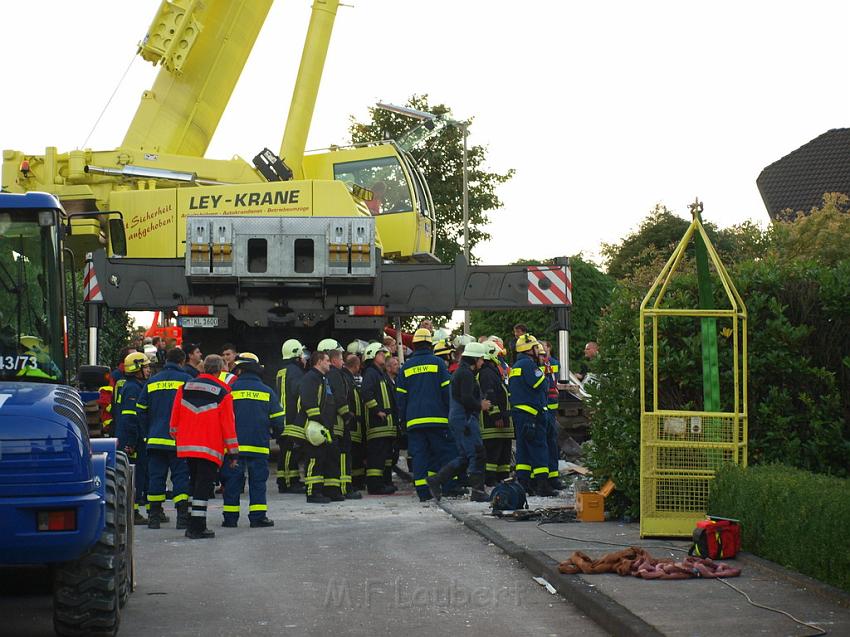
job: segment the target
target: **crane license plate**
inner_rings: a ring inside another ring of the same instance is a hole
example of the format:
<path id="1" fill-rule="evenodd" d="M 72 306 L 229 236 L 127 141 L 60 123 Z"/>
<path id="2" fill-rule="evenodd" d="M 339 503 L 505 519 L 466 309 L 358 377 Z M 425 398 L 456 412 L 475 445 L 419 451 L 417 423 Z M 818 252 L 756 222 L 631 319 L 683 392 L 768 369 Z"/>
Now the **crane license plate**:
<path id="1" fill-rule="evenodd" d="M 181 328 L 214 328 L 219 327 L 219 317 L 215 316 L 191 316 L 189 317 L 179 317 L 178 322 Z"/>

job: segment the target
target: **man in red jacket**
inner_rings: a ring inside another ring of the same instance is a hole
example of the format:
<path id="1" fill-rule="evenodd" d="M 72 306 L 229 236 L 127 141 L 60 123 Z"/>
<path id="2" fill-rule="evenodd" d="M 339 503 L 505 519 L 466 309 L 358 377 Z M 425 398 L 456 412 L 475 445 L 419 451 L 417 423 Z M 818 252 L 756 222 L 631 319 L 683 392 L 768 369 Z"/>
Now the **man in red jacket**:
<path id="1" fill-rule="evenodd" d="M 237 467 L 238 443 L 235 426 L 233 403 L 229 385 L 217 378 L 224 368 L 223 359 L 217 355 L 208 355 L 203 362 L 204 373 L 187 382 L 177 390 L 171 416 L 170 432 L 176 443 L 177 457 L 188 459 L 192 488 L 191 517 L 185 535 L 191 539 L 213 538 L 216 533 L 206 528 L 207 501 L 217 474 L 227 453 L 231 467 Z"/>

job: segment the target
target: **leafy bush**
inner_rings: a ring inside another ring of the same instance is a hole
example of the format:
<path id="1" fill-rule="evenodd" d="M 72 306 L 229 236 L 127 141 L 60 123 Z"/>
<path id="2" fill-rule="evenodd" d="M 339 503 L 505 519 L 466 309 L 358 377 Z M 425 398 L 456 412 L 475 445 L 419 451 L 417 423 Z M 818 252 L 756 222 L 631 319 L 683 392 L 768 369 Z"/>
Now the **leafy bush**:
<path id="1" fill-rule="evenodd" d="M 850 465 L 850 215 L 834 212 L 826 204 L 823 212 L 757 234 L 751 224 L 718 231 L 727 246 L 738 246 L 724 262 L 747 306 L 749 321 L 749 463 L 778 462 L 835 476 L 847 476 Z M 639 515 L 640 396 L 639 391 L 639 304 L 668 256 L 658 253 L 653 260 L 619 281 L 599 324 L 600 356 L 595 366 L 602 379 L 592 396 L 594 411 L 590 465 L 599 477 L 610 477 L 617 483 L 619 496 L 610 502 L 613 512 Z M 702 409 L 702 364 L 698 322 L 663 318 L 659 350 L 659 401 L 662 408 Z M 697 285 L 693 262 L 686 258 L 667 293 L 666 307 L 696 307 Z M 731 394 L 731 349 L 718 320 L 718 334 L 722 409 L 729 409 Z M 718 281 L 713 291 L 718 307 L 728 307 Z M 822 260 L 810 243 L 817 241 L 825 247 Z M 839 241 L 831 233 L 844 233 Z M 652 357 L 648 338 L 647 357 Z"/>
<path id="2" fill-rule="evenodd" d="M 850 526 L 850 482 L 844 479 L 815 474 L 787 466 L 773 464 L 747 468 L 728 465 L 718 471 L 710 493 L 709 514 L 740 519 L 742 523 L 742 543 L 745 550 L 820 580 L 850 591 L 850 552 L 848 548 L 847 531 Z"/>

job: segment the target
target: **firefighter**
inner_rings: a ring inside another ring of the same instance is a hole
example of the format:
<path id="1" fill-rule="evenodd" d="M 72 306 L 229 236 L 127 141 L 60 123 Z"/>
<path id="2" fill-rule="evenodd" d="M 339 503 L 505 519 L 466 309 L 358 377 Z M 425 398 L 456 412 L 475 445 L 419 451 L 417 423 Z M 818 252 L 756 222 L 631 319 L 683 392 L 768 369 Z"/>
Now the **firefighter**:
<path id="1" fill-rule="evenodd" d="M 514 431 L 510 417 L 508 393 L 499 368 L 499 354 L 501 349 L 496 342 L 488 340 L 481 344 L 486 348 L 487 355 L 478 373 L 478 379 L 482 396 L 491 402 L 490 410 L 481 412 L 480 422 L 482 438 L 486 452 L 485 481 L 486 486 L 493 486 L 498 482 L 507 478 L 510 472 L 511 449 Z"/>
<path id="2" fill-rule="evenodd" d="M 187 382 L 177 390 L 171 416 L 170 432 L 176 443 L 177 457 L 187 459 L 192 487 L 191 516 L 185 535 L 191 539 L 205 539 L 214 537 L 215 533 L 206 527 L 207 502 L 218 470 L 227 455 L 230 468 L 234 468 L 238 462 L 238 441 L 235 428 L 233 402 L 230 387 L 217 378 L 225 365 L 219 355 L 209 355 L 203 361 L 203 373 Z"/>
<path id="3" fill-rule="evenodd" d="M 327 379 L 327 375 L 331 365 L 327 352 L 315 351 L 311 357 L 311 368 L 304 375 L 299 385 L 298 400 L 298 417 L 297 422 L 304 432 L 306 441 L 307 468 L 305 477 L 306 489 L 306 499 L 307 503 L 325 504 L 332 501 L 344 501 L 340 486 L 339 447 L 333 442 L 332 431 L 334 423 L 328 420 L 326 403 L 334 401 Z"/>
<path id="4" fill-rule="evenodd" d="M 398 489 L 392 484 L 391 471 L 393 460 L 393 447 L 396 436 L 396 427 L 393 414 L 393 405 L 389 389 L 389 381 L 384 371 L 387 348 L 381 343 L 370 343 L 363 353 L 364 368 L 361 395 L 363 403 L 366 437 L 366 451 L 367 459 L 366 480 L 368 493 L 374 495 L 385 495 L 393 493 Z"/>
<path id="5" fill-rule="evenodd" d="M 300 494 L 306 491 L 301 479 L 298 461 L 303 455 L 305 438 L 303 426 L 297 426 L 298 409 L 297 405 L 299 384 L 304 375 L 304 346 L 294 338 L 283 342 L 282 349 L 283 367 L 278 372 L 276 378 L 276 387 L 284 415 L 284 434 L 277 440 L 280 451 L 277 466 L 277 484 L 279 493 L 293 493 Z"/>
<path id="6" fill-rule="evenodd" d="M 475 376 L 483 363 L 486 351 L 482 343 L 472 342 L 465 345 L 458 367 L 451 379 L 450 390 L 449 425 L 453 431 L 458 456 L 441 468 L 435 476 L 427 478 L 427 484 L 434 498 L 440 500 L 442 493 L 442 485 L 450 481 L 452 477 L 468 469 L 471 501 L 486 502 L 489 498 L 485 490 L 485 467 L 486 455 L 479 426 L 479 413 L 491 409 L 490 400 L 481 397 L 481 392 Z"/>
<path id="7" fill-rule="evenodd" d="M 344 365 L 341 370 L 346 387 L 349 400 L 349 410 L 353 417 L 349 424 L 350 436 L 350 453 L 347 459 L 347 469 L 351 477 L 351 492 L 359 492 L 366 488 L 365 481 L 365 448 L 363 442 L 363 409 L 359 383 L 361 365 L 359 356 L 349 352 L 345 357 Z"/>
<path id="8" fill-rule="evenodd" d="M 267 515 L 266 483 L 269 475 L 268 461 L 270 436 L 281 436 L 283 431 L 283 413 L 279 398 L 273 389 L 264 384 L 261 379 L 263 369 L 256 354 L 245 352 L 236 357 L 232 370 L 238 379 L 231 385 L 237 437 L 239 441 L 239 463 L 235 467 L 223 466 L 221 470 L 224 484 L 223 527 L 237 527 L 240 509 L 240 495 L 244 487 L 246 468 L 248 477 L 249 499 L 249 522 L 251 528 L 269 527 L 275 524 Z"/>
<path id="9" fill-rule="evenodd" d="M 148 528 L 159 529 L 162 522 L 170 522 L 162 509 L 166 498 L 166 481 L 170 470 L 173 489 L 173 502 L 177 512 L 176 529 L 187 529 L 189 519 L 189 470 L 186 461 L 176 456 L 176 443 L 169 433 L 170 419 L 177 390 L 192 377 L 181 370 L 185 360 L 185 353 L 178 347 L 167 352 L 164 369 L 149 379 L 136 404 L 142 429 L 147 432 L 148 491 L 147 498 L 149 506 Z"/>
<path id="10" fill-rule="evenodd" d="M 546 412 L 547 428 L 547 440 L 548 480 L 553 490 L 563 489 L 564 485 L 560 478 L 558 467 L 559 457 L 559 438 L 560 428 L 557 418 L 559 403 L 558 378 L 560 363 L 557 359 L 551 356 L 551 346 L 547 341 L 541 341 L 543 351 L 540 358 L 541 368 L 546 378 L 547 408 Z"/>
<path id="11" fill-rule="evenodd" d="M 420 328 L 415 331 L 412 339 L 413 351 L 401 369 L 397 378 L 396 393 L 400 423 L 408 435 L 408 454 L 414 458 L 413 471 L 413 481 L 421 503 L 432 498 L 426 478 L 433 475 L 453 457 L 454 445 L 448 435 L 449 387 L 451 380 L 445 362 L 433 354 L 431 332 L 425 328 Z"/>
<path id="12" fill-rule="evenodd" d="M 542 348 L 536 338 L 530 334 L 522 333 L 516 340 L 515 346 L 517 358 L 509 376 L 509 393 L 511 404 L 511 414 L 516 431 L 516 473 L 518 481 L 530 493 L 545 497 L 555 495 L 548 481 L 547 432 L 546 414 L 547 402 L 545 379 L 544 372 L 539 368 L 538 353 Z"/>
<path id="13" fill-rule="evenodd" d="M 351 456 L 352 442 L 351 435 L 355 416 L 351 409 L 350 402 L 350 389 L 343 373 L 343 348 L 335 339 L 327 338 L 318 343 L 317 350 L 328 354 L 331 365 L 327 375 L 327 379 L 333 398 L 329 403 L 332 411 L 329 415 L 329 420 L 335 424 L 332 431 L 334 443 L 338 446 L 340 453 L 340 487 L 342 495 L 347 499 L 361 499 L 362 495 L 353 488 L 351 470 Z"/>
<path id="14" fill-rule="evenodd" d="M 117 448 L 124 450 L 135 467 L 134 472 L 135 489 L 134 524 L 140 525 L 149 523 L 140 510 L 145 506 L 144 494 L 147 484 L 147 462 L 145 444 L 146 432 L 142 429 L 137 410 L 137 401 L 150 374 L 149 359 L 142 352 L 133 352 L 124 359 L 124 382 L 117 397 L 115 413 L 117 421 L 116 426 Z"/>

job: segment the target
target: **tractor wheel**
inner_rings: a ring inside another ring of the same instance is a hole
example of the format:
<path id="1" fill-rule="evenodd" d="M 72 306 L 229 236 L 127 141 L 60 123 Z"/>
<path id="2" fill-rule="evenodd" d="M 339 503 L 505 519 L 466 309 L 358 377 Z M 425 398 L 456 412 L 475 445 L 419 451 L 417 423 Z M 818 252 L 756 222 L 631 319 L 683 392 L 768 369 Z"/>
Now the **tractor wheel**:
<path id="1" fill-rule="evenodd" d="M 133 545 L 134 536 L 133 513 L 133 504 L 134 494 L 132 476 L 132 468 L 125 453 L 118 450 L 116 454 L 116 484 L 118 493 L 119 547 L 120 558 L 119 571 L 119 604 L 123 608 L 134 588 L 134 568 Z"/>
<path id="2" fill-rule="evenodd" d="M 120 604 L 119 600 L 121 555 L 120 550 L 120 533 L 118 487 L 115 468 L 107 467 L 106 472 L 105 498 L 106 502 L 105 527 L 96 544 L 85 554 L 77 560 L 57 565 L 54 583 L 54 629 L 58 635 L 67 636 L 94 635 L 99 636 L 115 636 L 120 622 Z"/>

